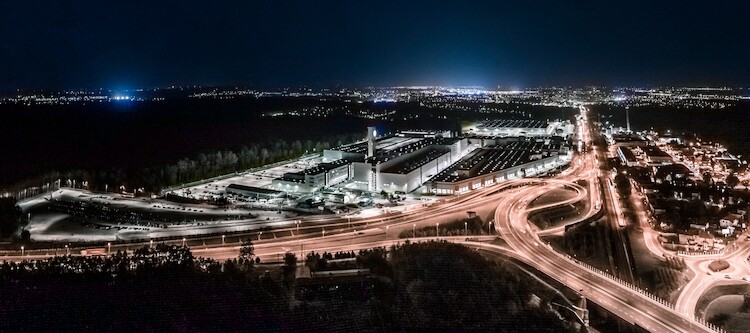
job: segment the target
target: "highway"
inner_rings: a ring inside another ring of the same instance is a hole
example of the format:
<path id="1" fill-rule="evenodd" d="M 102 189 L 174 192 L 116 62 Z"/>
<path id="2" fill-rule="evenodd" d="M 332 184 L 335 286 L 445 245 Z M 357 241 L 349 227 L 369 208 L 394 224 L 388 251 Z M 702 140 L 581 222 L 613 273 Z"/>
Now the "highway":
<path id="1" fill-rule="evenodd" d="M 709 328 L 695 321 L 693 315 L 685 316 L 663 301 L 653 298 L 625 281 L 603 274 L 553 250 L 550 246 L 539 239 L 534 226 L 528 222 L 528 212 L 525 205 L 553 188 L 555 183 L 537 183 L 526 186 L 527 190 L 519 191 L 505 197 L 499 202 L 495 215 L 496 227 L 499 233 L 515 254 L 514 257 L 526 263 L 571 288 L 578 291 L 591 300 L 628 321 L 653 332 L 680 332 L 711 331 Z M 594 160 L 596 152 L 594 151 L 581 157 L 587 160 Z M 571 174 L 563 178 L 574 178 L 576 174 Z"/>
<path id="2" fill-rule="evenodd" d="M 610 263 L 613 272 L 617 273 L 619 277 L 631 283 L 637 281 L 635 271 L 634 260 L 631 256 L 630 245 L 624 228 L 626 224 L 625 218 L 619 201 L 620 197 L 613 183 L 614 175 L 611 170 L 600 170 L 600 175 L 597 180 L 603 185 L 603 202 L 607 206 L 606 213 L 607 219 L 609 223 L 608 237 L 611 237 L 609 246 L 612 252 L 610 258 Z M 604 140 L 599 136 L 597 142 L 600 143 Z M 599 147 L 599 144 L 594 147 Z"/>
<path id="3" fill-rule="evenodd" d="M 530 226 L 526 219 L 527 212 L 523 210 L 523 202 L 542 194 L 548 190 L 545 185 L 535 185 L 532 189 L 506 197 L 498 205 L 496 216 L 497 226 L 500 234 L 514 253 L 514 257 L 526 263 L 571 288 L 578 291 L 591 300 L 628 321 L 654 332 L 692 332 L 698 329 L 710 331 L 705 327 L 681 315 L 670 307 L 608 276 L 602 274 L 556 252 L 547 244 L 541 241 Z M 489 250 L 492 246 L 485 246 L 485 250 Z"/>
<path id="4" fill-rule="evenodd" d="M 367 229 L 369 233 L 378 232 L 382 240 L 386 237 L 397 239 L 400 232 L 408 229 L 434 226 L 437 221 L 450 221 L 458 217 L 465 217 L 467 211 L 480 209 L 493 210 L 495 202 L 513 188 L 524 184 L 540 182 L 538 179 L 514 179 L 498 185 L 479 189 L 458 196 L 442 199 L 428 205 L 388 211 L 384 213 L 361 218 L 335 215 L 319 216 L 309 216 L 261 224 L 257 226 L 272 226 L 272 230 L 263 231 L 266 235 L 259 235 L 259 231 L 242 232 L 238 234 L 231 234 L 226 237 L 252 239 L 257 247 L 265 243 L 272 243 L 292 241 L 299 242 L 309 241 L 317 237 L 360 232 Z M 27 250 L 22 258 L 19 251 L 0 251 L 0 259 L 9 260 L 17 260 L 39 258 L 68 253 L 74 254 L 91 247 L 66 248 L 62 247 L 54 249 Z M 223 247 L 231 245 L 223 243 L 223 234 L 187 236 L 157 241 L 169 244 L 187 244 L 191 246 L 199 245 L 205 247 Z M 139 246 L 150 245 L 149 241 L 132 243 L 121 243 L 113 242 L 106 248 L 110 252 L 131 250 Z M 258 224 L 258 221 L 248 221 L 247 223 Z M 389 232 L 386 236 L 386 226 Z"/>
<path id="5" fill-rule="evenodd" d="M 729 283 L 742 284 L 749 283 L 750 275 L 750 264 L 747 259 L 750 254 L 750 241 L 746 239 L 736 241 L 740 244 L 731 245 L 729 251 L 724 253 L 713 255 L 701 255 L 681 256 L 685 261 L 689 270 L 693 273 L 693 277 L 685 286 L 681 292 L 676 302 L 676 309 L 680 312 L 689 316 L 695 313 L 698 300 L 712 286 L 720 283 L 724 284 Z M 712 262 L 719 259 L 729 262 L 730 267 L 720 272 L 712 272 L 708 266 Z"/>

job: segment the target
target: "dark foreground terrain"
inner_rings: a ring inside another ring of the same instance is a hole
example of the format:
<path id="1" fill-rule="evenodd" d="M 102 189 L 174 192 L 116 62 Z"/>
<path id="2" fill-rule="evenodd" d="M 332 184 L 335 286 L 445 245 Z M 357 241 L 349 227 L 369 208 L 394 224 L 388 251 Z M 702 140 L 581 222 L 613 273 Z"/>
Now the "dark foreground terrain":
<path id="1" fill-rule="evenodd" d="M 0 266 L 0 331 L 113 332 L 149 331 L 156 332 L 195 332 L 400 331 L 491 331 L 562 332 L 574 330 L 567 321 L 563 321 L 547 307 L 551 294 L 512 265 L 501 265 L 487 260 L 471 249 L 448 243 L 406 244 L 390 249 L 390 256 L 385 249 L 363 250 L 356 257 L 356 267 L 371 269 L 372 273 L 354 281 L 335 283 L 328 281 L 302 286 L 294 279 L 295 256 L 289 254 L 280 266 L 260 266 L 243 259 L 221 263 L 192 257 L 186 248 L 160 246 L 155 249 L 140 249 L 132 256 L 117 255 L 105 258 L 58 257 L 48 261 Z M 322 285 L 325 290 L 316 296 Z"/>

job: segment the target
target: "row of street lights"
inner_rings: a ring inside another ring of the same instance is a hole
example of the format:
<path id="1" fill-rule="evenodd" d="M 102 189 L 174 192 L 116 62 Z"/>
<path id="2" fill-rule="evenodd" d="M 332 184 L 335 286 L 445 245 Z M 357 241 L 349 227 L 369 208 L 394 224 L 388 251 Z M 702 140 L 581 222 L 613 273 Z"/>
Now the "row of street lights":
<path id="1" fill-rule="evenodd" d="M 416 225 L 415 222 L 412 226 L 413 228 L 412 233 L 412 237 L 416 237 Z M 489 221 L 488 228 L 488 234 L 492 234 L 492 227 L 493 223 Z M 436 229 L 436 237 L 439 237 L 439 223 L 435 223 Z M 468 223 L 464 222 L 465 235 L 468 235 Z M 389 226 L 386 226 L 386 237 L 387 239 L 387 234 Z"/>
<path id="2" fill-rule="evenodd" d="M 107 244 L 107 254 L 111 254 L 112 250 L 111 249 L 112 245 L 110 241 Z M 68 244 L 67 244 L 63 247 L 65 247 L 66 255 L 70 255 L 70 248 Z M 22 257 L 25 256 L 25 246 L 21 246 L 20 248 Z M 184 247 L 186 244 L 186 239 L 184 236 L 182 239 L 182 246 Z M 154 242 L 155 241 L 151 240 L 149 242 L 151 248 L 153 248 Z M 222 235 L 222 244 L 226 243 L 225 242 L 225 235 Z M 260 236 L 262 233 L 261 231 L 258 236 L 260 240 Z"/>
<path id="3" fill-rule="evenodd" d="M 412 223 L 412 236 L 416 238 L 416 223 Z M 468 223 L 464 221 L 464 229 L 465 235 L 468 235 Z M 440 223 L 435 223 L 436 231 L 436 237 L 439 237 L 439 227 Z M 297 233 L 299 236 L 299 226 L 301 222 L 300 220 L 295 221 Z M 111 253 L 111 242 L 107 242 L 107 253 Z M 387 240 L 390 226 L 386 226 L 385 233 L 385 237 Z M 259 231 L 257 235 L 257 240 L 260 241 L 262 236 L 263 231 Z M 226 235 L 221 235 L 222 244 L 226 244 Z M 25 256 L 25 247 L 21 245 L 21 256 Z M 184 236 L 182 239 L 182 247 L 186 246 L 186 240 L 187 240 Z M 70 249 L 68 245 L 65 245 L 67 255 L 70 255 Z M 153 239 L 149 241 L 149 246 L 153 249 L 154 243 Z M 488 228 L 488 232 L 491 233 L 492 222 L 490 222 Z M 322 227 L 322 236 L 325 237 L 326 230 Z"/>

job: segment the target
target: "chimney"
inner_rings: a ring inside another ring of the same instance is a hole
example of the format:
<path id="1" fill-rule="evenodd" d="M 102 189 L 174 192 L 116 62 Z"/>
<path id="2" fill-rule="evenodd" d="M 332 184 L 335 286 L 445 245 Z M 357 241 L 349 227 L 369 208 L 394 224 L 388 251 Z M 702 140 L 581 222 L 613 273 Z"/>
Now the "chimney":
<path id="1" fill-rule="evenodd" d="M 376 147 L 375 146 L 375 139 L 377 134 L 376 131 L 375 127 L 367 127 L 367 134 L 368 150 L 367 157 L 371 157 L 374 156 Z"/>
<path id="2" fill-rule="evenodd" d="M 625 107 L 626 113 L 626 118 L 627 128 L 627 132 L 630 133 L 631 131 L 630 123 L 629 112 L 629 106 L 627 106 Z"/>

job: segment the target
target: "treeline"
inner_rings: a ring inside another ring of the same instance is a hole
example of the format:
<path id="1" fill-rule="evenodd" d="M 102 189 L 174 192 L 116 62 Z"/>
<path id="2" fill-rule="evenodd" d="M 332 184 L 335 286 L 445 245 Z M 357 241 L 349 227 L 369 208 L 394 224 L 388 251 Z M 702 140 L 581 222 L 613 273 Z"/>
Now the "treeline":
<path id="1" fill-rule="evenodd" d="M 131 255 L 120 253 L 105 258 L 68 256 L 20 263 L 3 263 L 0 268 L 0 318 L 13 319 L 0 321 L 0 332 L 198 332 L 279 331 L 285 315 L 289 313 L 285 290 L 281 283 L 272 278 L 260 279 L 264 271 L 253 268 L 253 263 L 243 259 L 229 260 L 223 263 L 193 257 L 187 248 L 160 246 L 156 249 L 142 248 Z"/>
<path id="2" fill-rule="evenodd" d="M 22 215 L 22 209 L 17 205 L 15 197 L 0 197 L 0 238 L 5 238 L 14 235 L 22 223 L 21 217 Z"/>
<path id="3" fill-rule="evenodd" d="M 485 235 L 493 232 L 488 223 L 486 224 L 478 217 L 474 217 L 454 221 L 438 226 L 428 226 L 415 229 L 404 230 L 399 235 L 400 238 L 420 237 L 434 237 L 438 232 L 437 236 L 450 236 L 473 235 Z"/>
<path id="4" fill-rule="evenodd" d="M 356 267 L 369 269 L 373 275 L 374 288 L 370 291 L 370 283 L 364 283 L 356 288 L 348 286 L 348 297 L 321 296 L 308 302 L 304 300 L 293 310 L 303 318 L 310 317 L 320 318 L 311 322 L 298 322 L 291 326 L 302 330 L 329 331 L 347 318 L 347 331 L 373 331 L 396 332 L 426 331 L 469 332 L 573 332 L 577 331 L 571 320 L 563 321 L 548 307 L 554 296 L 550 290 L 528 277 L 515 266 L 488 260 L 477 252 L 461 245 L 445 242 L 412 243 L 407 240 L 401 245 L 362 250 L 356 256 Z M 332 269 L 325 262 L 326 255 L 312 253 L 307 256 L 306 265 L 312 269 Z M 372 296 L 363 301 L 361 295 Z"/>
<path id="5" fill-rule="evenodd" d="M 554 294 L 514 266 L 488 260 L 476 251 L 461 245 L 444 242 L 408 243 L 392 247 L 388 264 L 393 277 L 389 294 L 394 296 L 393 303 L 388 303 L 378 299 L 377 306 L 387 306 L 389 311 L 384 310 L 379 313 L 390 325 L 385 331 L 431 331 L 558 332 L 571 332 L 577 330 L 566 322 L 562 321 L 548 307 Z M 368 258 L 377 268 L 382 261 Z M 370 257 L 384 254 L 375 252 Z M 539 303 L 532 301 L 538 297 Z"/>
<path id="6" fill-rule="evenodd" d="M 50 172 L 41 177 L 19 184 L 17 188 L 40 186 L 60 180 L 60 186 L 85 188 L 96 191 L 157 193 L 166 187 L 187 183 L 290 159 L 299 157 L 307 153 L 319 153 L 326 149 L 353 142 L 361 139 L 361 134 L 341 134 L 318 140 L 294 140 L 276 139 L 246 144 L 238 148 L 199 153 L 196 157 L 182 158 L 171 164 L 150 167 L 146 165 L 136 168 L 114 168 L 102 170 L 75 170 L 64 172 Z"/>
<path id="7" fill-rule="evenodd" d="M 683 258 L 667 256 L 660 266 L 654 271 L 655 293 L 660 297 L 664 299 L 671 299 L 672 293 L 686 283 L 688 279 L 685 275 L 685 271 L 687 270 L 687 266 Z"/>
<path id="8" fill-rule="evenodd" d="M 188 248 L 159 245 L 154 248 L 141 248 L 131 255 L 122 253 L 106 257 L 58 257 L 45 260 L 0 264 L 0 317 L 13 320 L 0 321 L 0 331 L 127 332 L 137 331 L 162 332 L 269 332 L 382 331 L 543 332 L 575 331 L 574 327 L 550 310 L 551 293 L 515 267 L 487 260 L 477 252 L 460 245 L 442 242 L 407 244 L 361 251 L 356 256 L 356 266 L 372 270 L 373 276 L 362 283 L 323 283 L 324 288 L 319 297 L 310 302 L 294 298 L 296 258 L 291 252 L 284 256 L 285 263 L 282 267 L 256 266 L 250 255 L 221 263 L 208 259 L 194 258 Z M 350 253 L 340 253 L 338 257 L 352 257 Z"/>

